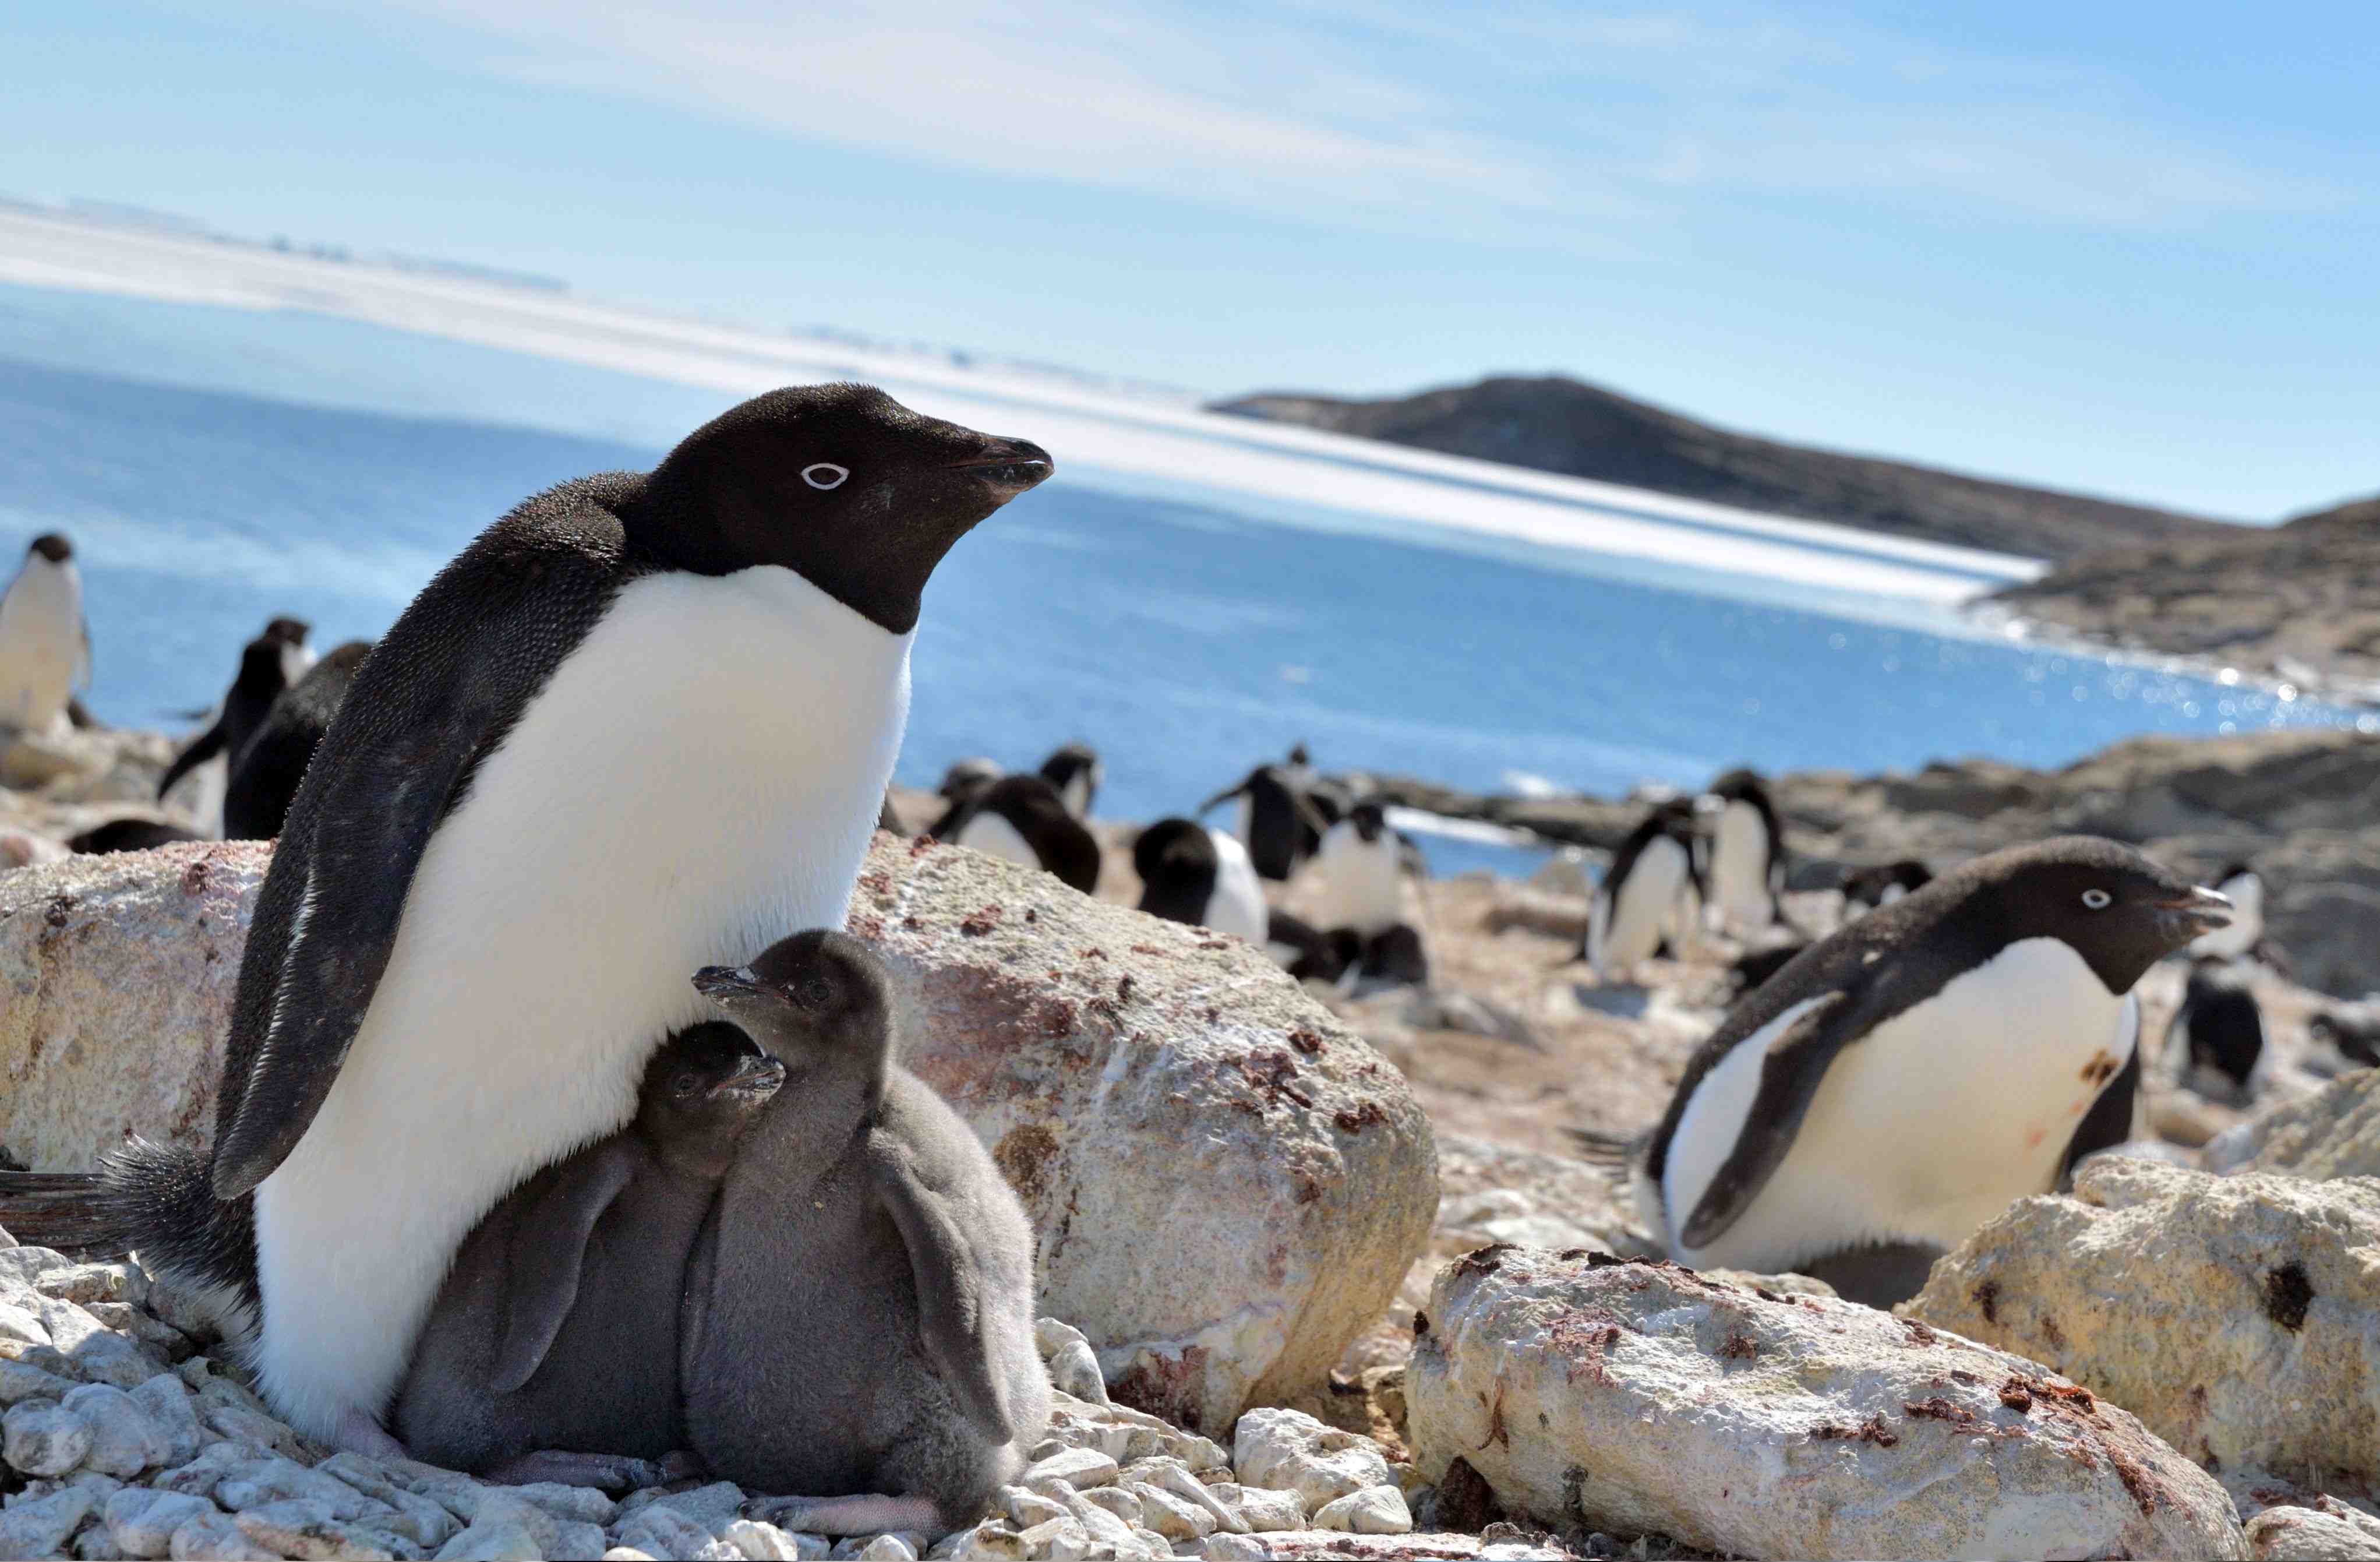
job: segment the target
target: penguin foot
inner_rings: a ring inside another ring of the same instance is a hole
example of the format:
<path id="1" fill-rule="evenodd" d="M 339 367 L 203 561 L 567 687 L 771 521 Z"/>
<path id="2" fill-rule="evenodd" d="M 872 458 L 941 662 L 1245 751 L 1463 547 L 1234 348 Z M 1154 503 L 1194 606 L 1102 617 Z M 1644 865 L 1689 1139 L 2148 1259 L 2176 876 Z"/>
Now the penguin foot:
<path id="1" fill-rule="evenodd" d="M 761 1497 L 747 1502 L 743 1510 L 745 1518 L 773 1523 L 788 1531 L 839 1537 L 905 1531 L 940 1533 L 943 1528 L 936 1504 L 926 1498 L 872 1495 L 832 1497 Z"/>
<path id="2" fill-rule="evenodd" d="M 677 1478 L 668 1464 L 632 1457 L 559 1450 L 541 1450 L 516 1457 L 486 1471 L 484 1479 L 495 1484 L 525 1485 L 547 1483 L 596 1487 L 613 1495 L 667 1483 Z"/>
<path id="3" fill-rule="evenodd" d="M 332 1439 L 333 1446 L 337 1450 L 356 1453 L 378 1459 L 409 1459 L 411 1456 L 403 1444 L 384 1430 L 374 1417 L 360 1409 L 350 1409 L 343 1416 Z"/>

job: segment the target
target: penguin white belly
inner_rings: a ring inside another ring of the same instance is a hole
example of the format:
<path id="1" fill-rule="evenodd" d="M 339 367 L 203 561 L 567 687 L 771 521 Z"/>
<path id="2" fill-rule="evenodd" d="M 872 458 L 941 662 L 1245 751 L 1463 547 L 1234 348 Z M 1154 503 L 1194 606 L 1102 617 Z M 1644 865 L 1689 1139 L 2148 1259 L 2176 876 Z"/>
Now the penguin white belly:
<path id="1" fill-rule="evenodd" d="M 1319 878 L 1315 925 L 1325 932 L 1347 927 L 1368 938 L 1403 921 L 1398 852 L 1394 838 L 1384 833 L 1378 841 L 1365 843 L 1352 824 L 1334 824 L 1323 838 L 1314 871 Z"/>
<path id="2" fill-rule="evenodd" d="M 1773 909 L 1767 882 L 1768 842 L 1765 821 L 1757 809 L 1746 802 L 1731 801 L 1723 810 L 1717 827 L 1710 865 L 1710 909 L 1720 927 L 1763 927 L 1772 920 Z"/>
<path id="3" fill-rule="evenodd" d="M 2218 889 L 2234 902 L 2229 924 L 2201 935 L 2188 946 L 2192 958 L 2239 959 L 2262 939 L 2264 920 L 2262 913 L 2263 888 L 2260 881 L 2243 875 L 2226 882 Z"/>
<path id="4" fill-rule="evenodd" d="M 1622 976 L 1653 954 L 1675 912 L 1681 892 L 1690 880 L 1687 848 L 1670 837 L 1659 836 L 1646 844 L 1637 856 L 1622 884 L 1599 887 L 1591 911 L 1588 959 L 1601 977 Z"/>
<path id="5" fill-rule="evenodd" d="M 1035 850 L 1010 821 L 996 813 L 982 812 L 974 815 L 962 826 L 955 844 L 1029 868 L 1040 869 L 1043 865 Z"/>
<path id="6" fill-rule="evenodd" d="M 1216 932 L 1236 935 L 1260 948 L 1266 947 L 1270 917 L 1258 877 L 1245 849 L 1236 838 L 1210 829 L 1219 860 L 1215 887 L 1209 897 L 1204 925 Z"/>
<path id="7" fill-rule="evenodd" d="M 1069 778 L 1062 793 L 1062 799 L 1066 810 L 1077 819 L 1087 819 L 1094 782 L 1092 773 L 1087 769 L 1078 772 Z"/>
<path id="8" fill-rule="evenodd" d="M 0 601 L 0 725 L 45 733 L 61 722 L 83 661 L 80 584 L 71 559 L 58 564 L 33 555 Z"/>
<path id="9" fill-rule="evenodd" d="M 1805 1001 L 1732 1050 L 1698 1088 L 1673 1137 L 1662 1179 L 1670 1247 L 1681 1263 L 1775 1272 L 1849 1246 L 1879 1241 L 1925 1241 L 1953 1247 L 2019 1198 L 2048 1190 L 2079 1122 L 2135 1047 L 2140 1019 L 2136 996 L 2111 995 L 2070 946 L 2049 937 L 2022 941 L 1837 1053 L 1782 1163 L 1731 1226 L 1706 1249 L 1682 1248 L 1677 1234 L 1741 1136 L 1768 1049 L 1815 999 Z"/>
<path id="10" fill-rule="evenodd" d="M 328 1436 L 351 1407 L 382 1412 L 455 1248 L 485 1211 L 523 1178 L 629 1119 L 643 1063 L 666 1032 L 710 1014 L 689 978 L 700 965 L 747 961 L 790 930 L 841 925 L 906 719 L 910 637 L 889 634 L 787 569 L 758 566 L 721 579 L 666 573 L 630 583 L 480 768 L 466 801 L 434 834 L 413 881 L 392 957 L 344 1068 L 306 1136 L 255 1195 L 264 1324 L 255 1360 L 275 1402 L 308 1434 Z"/>

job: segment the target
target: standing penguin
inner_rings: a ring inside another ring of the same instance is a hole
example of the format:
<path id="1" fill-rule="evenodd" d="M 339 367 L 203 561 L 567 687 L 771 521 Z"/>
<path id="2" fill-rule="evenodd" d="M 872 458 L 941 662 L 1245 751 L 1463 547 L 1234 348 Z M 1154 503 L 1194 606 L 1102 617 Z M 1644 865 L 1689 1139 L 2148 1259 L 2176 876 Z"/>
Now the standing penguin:
<path id="1" fill-rule="evenodd" d="M 1051 470 L 1042 449 L 917 415 L 873 387 L 840 384 L 778 390 L 742 404 L 687 437 L 652 471 L 577 479 L 528 500 L 485 532 L 424 590 L 367 659 L 304 778 L 261 895 L 237 986 L 210 1174 L 219 1198 L 252 1197 L 261 1322 L 251 1353 L 261 1392 L 280 1416 L 316 1439 L 372 1453 L 393 1449 L 379 1422 L 449 1261 L 480 1215 L 524 1178 L 629 1120 L 644 1063 L 662 1037 L 704 1015 L 685 971 L 755 954 L 775 929 L 841 922 L 906 719 L 909 651 L 927 579 L 960 536 Z"/>
<path id="2" fill-rule="evenodd" d="M 81 583 L 71 543 L 64 534 L 53 532 L 33 539 L 20 568 L 0 599 L 0 727 L 44 734 L 64 724 L 74 689 L 89 685 L 91 648 L 83 609 Z"/>
<path id="3" fill-rule="evenodd" d="M 1255 868 L 1236 837 L 1177 816 L 1160 821 L 1144 829 L 1134 844 L 1133 861 L 1144 886 L 1137 909 L 1148 914 L 1234 935 L 1260 947 L 1267 947 L 1271 920 Z"/>
<path id="4" fill-rule="evenodd" d="M 273 700 L 265 718 L 232 763 L 224 794 L 223 834 L 226 839 L 272 839 L 279 836 L 314 754 L 330 730 L 373 644 L 357 640 L 335 648 Z"/>
<path id="5" fill-rule="evenodd" d="M 1907 894 L 1930 883 L 1934 875 L 1925 863 L 1913 859 L 1852 870 L 1845 875 L 1841 886 L 1846 919 L 1894 903 Z"/>
<path id="6" fill-rule="evenodd" d="M 1307 840 L 1317 840 L 1328 826 L 1305 794 L 1281 767 L 1261 764 L 1236 785 L 1215 795 L 1200 805 L 1196 812 L 1201 817 L 1223 801 L 1237 798 L 1240 801 L 1236 832 L 1259 876 L 1278 882 L 1286 881 L 1307 852 Z"/>
<path id="7" fill-rule="evenodd" d="M 1777 920 L 1785 867 L 1782 829 L 1768 789 L 1757 773 L 1741 767 L 1718 777 L 1698 806 L 1713 816 L 1707 874 L 1707 912 L 1713 931 L 1757 931 Z"/>
<path id="8" fill-rule="evenodd" d="M 688 1275 L 681 1335 L 687 1429 L 694 1447 L 717 1475 L 764 1492 L 806 1494 L 754 1503 L 746 1514 L 813 1533 L 845 1534 L 909 1528 L 940 1535 L 971 1523 L 1022 1470 L 1050 1416 L 1050 1385 L 1034 1342 L 1034 1234 L 1021 1205 L 974 1132 L 929 1086 L 892 1062 L 894 999 L 880 960 L 842 934 L 814 929 L 780 941 L 745 969 L 706 968 L 695 984 L 789 1070 L 787 1086 L 743 1141 Z"/>
<path id="9" fill-rule="evenodd" d="M 933 833 L 939 837 L 1024 866 L 1043 869 L 1084 895 L 1095 894 L 1102 859 L 1099 844 L 1050 781 L 1036 774 L 1005 775 L 974 792 L 953 808 Z"/>
<path id="10" fill-rule="evenodd" d="M 2167 1068 L 2178 1081 L 2205 1083 L 2204 1072 L 2217 1076 L 2224 1083 L 2216 1090 L 2201 1092 L 2245 1099 L 2266 1044 L 2260 1007 L 2251 984 L 2216 959 L 2193 962 L 2182 1004 L 2168 1025 L 2165 1042 Z"/>
<path id="11" fill-rule="evenodd" d="M 2265 887 L 2258 873 L 2246 861 L 2235 861 L 2225 867 L 2215 882 L 2216 889 L 2231 900 L 2235 909 L 2229 925 L 2193 941 L 2188 951 L 2193 959 L 2231 960 L 2252 953 L 2265 937 Z"/>
<path id="12" fill-rule="evenodd" d="M 1983 857 L 1822 939 L 1736 1007 L 1691 1060 L 1666 1114 L 1633 1158 L 1641 1212 L 1682 1264 L 1817 1275 L 1852 1299 L 1881 1306 L 1915 1292 L 1935 1258 L 2021 1197 L 2047 1191 L 2078 1157 L 2129 1138 L 2139 1074 L 2137 982 L 2157 960 L 2223 921 L 2224 901 L 2114 841 L 2068 836 Z"/>
<path id="13" fill-rule="evenodd" d="M 1350 928 L 1367 940 L 1404 921 L 1400 836 L 1386 823 L 1384 810 L 1374 800 L 1355 804 L 1349 813 L 1325 832 L 1311 872 L 1319 879 L 1311 921 L 1322 930 Z"/>
<path id="14" fill-rule="evenodd" d="M 1084 742 L 1073 742 L 1052 752 L 1040 767 L 1040 775 L 1057 789 L 1070 813 L 1078 820 L 1088 820 L 1098 788 L 1103 782 L 1103 766 L 1096 751 Z"/>
<path id="15" fill-rule="evenodd" d="M 1655 806 L 1621 843 L 1591 899 L 1589 924 L 1580 953 L 1603 980 L 1623 980 L 1639 963 L 1654 955 L 1680 919 L 1680 911 L 1702 888 L 1695 860 L 1695 824 L 1693 805 L 1678 799 Z"/>
<path id="16" fill-rule="evenodd" d="M 649 1061 L 633 1126 L 535 1175 L 494 1207 L 463 1244 L 431 1309 L 394 1410 L 395 1430 L 416 1458 L 506 1482 L 614 1486 L 652 1483 L 664 1477 L 638 1464 L 662 1459 L 686 1446 L 677 1339 L 688 1263 L 740 1142 L 785 1080 L 785 1068 L 732 1024 L 711 1020 L 674 1035 Z"/>
<path id="17" fill-rule="evenodd" d="M 160 779 L 154 795 L 160 801 L 188 772 L 220 755 L 228 770 L 237 766 L 249 740 L 261 727 L 277 697 L 298 681 L 314 664 L 306 643 L 310 630 L 302 620 L 277 616 L 244 648 L 238 669 L 209 727 L 178 753 Z"/>

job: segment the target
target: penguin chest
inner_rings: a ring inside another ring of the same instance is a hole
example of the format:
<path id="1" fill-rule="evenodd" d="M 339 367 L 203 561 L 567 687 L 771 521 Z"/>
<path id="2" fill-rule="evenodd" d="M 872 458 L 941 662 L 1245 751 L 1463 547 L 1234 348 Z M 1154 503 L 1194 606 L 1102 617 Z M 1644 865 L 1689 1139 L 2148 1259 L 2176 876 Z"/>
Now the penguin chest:
<path id="1" fill-rule="evenodd" d="M 80 586 L 70 567 L 34 557 L 0 600 L 0 724 L 39 729 L 50 726 L 67 703 L 82 658 Z"/>
<path id="2" fill-rule="evenodd" d="M 1726 922 L 1763 924 L 1769 919 L 1771 908 L 1767 877 L 1770 852 L 1766 824 L 1758 810 L 1746 802 L 1730 802 L 1719 817 L 1710 867 L 1713 909 Z"/>
<path id="3" fill-rule="evenodd" d="M 986 811 L 975 813 L 962 827 L 954 843 L 1028 868 L 1043 867 L 1038 854 L 1014 824 L 1004 816 Z"/>
<path id="4" fill-rule="evenodd" d="M 1601 975 L 1621 975 L 1653 954 L 1670 923 L 1690 875 L 1686 848 L 1672 838 L 1661 836 L 1645 845 L 1624 878 L 1599 889 L 1591 909 L 1588 958 Z"/>
<path id="5" fill-rule="evenodd" d="M 1377 842 L 1364 842 L 1351 824 L 1336 825 L 1325 838 L 1315 869 L 1321 880 L 1319 928 L 1327 931 L 1348 927 L 1367 937 L 1386 931 L 1403 921 L 1397 852 L 1392 839 L 1385 835 Z"/>
<path id="6" fill-rule="evenodd" d="M 1836 1053 L 1782 1163 L 1732 1226 L 1706 1249 L 1678 1255 L 1694 1265 L 1777 1266 L 1868 1241 L 1928 1241 L 1953 1247 L 2018 1198 L 2048 1190 L 2080 1121 L 2132 1054 L 2139 1028 L 2137 998 L 2109 993 L 2078 954 L 2062 941 L 2045 938 L 2020 941 Z M 1704 1081 L 1673 1144 L 1663 1189 L 1672 1239 L 1741 1134 L 1779 1131 L 1772 1125 L 1744 1121 L 1769 1047 L 1787 1029 L 1782 1023 L 1736 1047 Z"/>
<path id="7" fill-rule="evenodd" d="M 1219 858 L 1215 886 L 1208 901 L 1204 924 L 1214 931 L 1237 936 L 1261 948 L 1266 945 L 1269 922 L 1269 908 L 1250 856 L 1235 838 L 1209 830 Z"/>

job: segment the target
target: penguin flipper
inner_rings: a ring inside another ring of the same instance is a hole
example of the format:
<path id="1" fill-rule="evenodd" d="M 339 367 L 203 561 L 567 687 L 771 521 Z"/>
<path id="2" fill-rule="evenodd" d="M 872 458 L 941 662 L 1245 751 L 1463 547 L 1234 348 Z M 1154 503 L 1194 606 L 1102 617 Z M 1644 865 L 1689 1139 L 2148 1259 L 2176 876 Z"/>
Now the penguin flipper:
<path id="1" fill-rule="evenodd" d="M 629 1139 L 617 1137 L 556 1167 L 552 1183 L 521 1213 L 509 1262 L 504 1332 L 495 1352 L 492 1385 L 498 1393 L 513 1393 L 525 1385 L 541 1365 L 577 1300 L 588 1242 L 595 1225 L 637 1172 L 640 1156 Z"/>
<path id="2" fill-rule="evenodd" d="M 1855 1037 L 1845 1019 L 1852 1006 L 1848 992 L 1837 991 L 1815 1002 L 1767 1046 L 1759 1085 L 1736 1143 L 1713 1176 L 1680 1232 L 1685 1247 L 1704 1249 L 1722 1236 L 1755 1198 L 1791 1149 L 1801 1123 L 1836 1055 Z"/>
<path id="3" fill-rule="evenodd" d="M 1004 1385 L 992 1363 L 987 1286 L 979 1259 L 968 1239 L 961 1200 L 928 1182 L 910 1149 L 886 1133 L 870 1135 L 868 1170 L 877 1193 L 894 1220 L 909 1255 L 918 1308 L 920 1336 L 929 1360 L 967 1421 L 987 1436 L 1003 1445 L 1014 1436 L 1014 1428 Z"/>
<path id="4" fill-rule="evenodd" d="M 162 776 L 156 787 L 155 798 L 161 801 L 176 783 L 191 769 L 203 763 L 224 749 L 225 740 L 224 717 L 219 715 L 212 726 L 192 741 L 175 757 Z"/>

